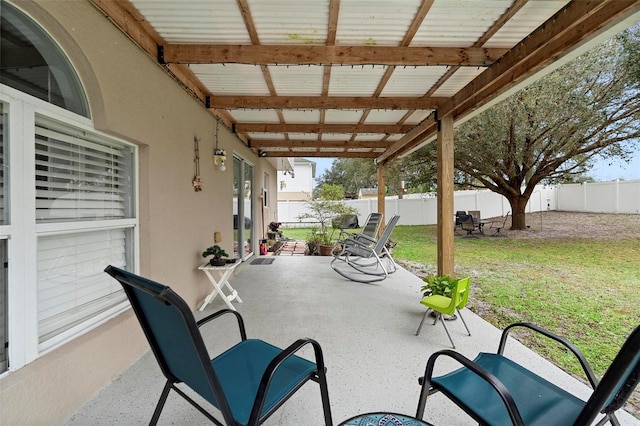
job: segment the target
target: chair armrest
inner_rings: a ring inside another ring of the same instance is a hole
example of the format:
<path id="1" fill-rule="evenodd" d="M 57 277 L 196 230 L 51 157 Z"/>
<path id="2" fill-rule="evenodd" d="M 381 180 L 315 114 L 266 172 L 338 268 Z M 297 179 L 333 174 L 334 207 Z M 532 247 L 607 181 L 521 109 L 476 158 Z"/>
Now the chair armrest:
<path id="1" fill-rule="evenodd" d="M 223 309 L 205 317 L 196 322 L 196 323 L 199 328 L 203 325 L 226 314 L 232 314 L 235 316 L 238 323 L 238 326 L 242 341 L 247 340 L 246 333 L 244 323 L 242 316 L 236 311 L 229 309 Z"/>
<path id="2" fill-rule="evenodd" d="M 358 234 L 351 232 L 345 231 L 341 229 L 338 237 L 338 241 L 342 241 L 348 239 L 356 237 Z"/>
<path id="3" fill-rule="evenodd" d="M 514 425 L 524 425 L 524 422 L 511 394 L 502 382 L 493 374 L 475 363 L 461 354 L 451 350 L 441 350 L 431 355 L 427 363 L 424 377 L 419 378 L 419 382 L 422 386 L 416 416 L 418 419 L 423 417 L 426 401 L 426 397 L 433 392 L 430 391 L 432 375 L 436 360 L 441 356 L 453 358 L 469 370 L 491 385 L 491 386 L 501 398 Z"/>
<path id="4" fill-rule="evenodd" d="M 368 257 L 375 253 L 372 247 L 371 243 L 365 241 L 363 242 L 361 238 L 354 238 L 346 240 L 343 245 L 343 252 L 346 253 L 352 254 L 357 256 Z"/>
<path id="5" fill-rule="evenodd" d="M 589 364 L 580 350 L 572 343 L 565 338 L 534 324 L 523 322 L 517 322 L 508 326 L 503 330 L 497 353 L 502 355 L 506 346 L 507 338 L 511 330 L 518 327 L 527 328 L 537 333 L 545 336 L 561 344 L 571 351 L 579 362 L 583 370 L 593 389 L 598 385 L 598 381 Z"/>
<path id="6" fill-rule="evenodd" d="M 325 374 L 326 369 L 324 363 L 324 359 L 321 347 L 317 341 L 309 338 L 304 338 L 297 340 L 285 349 L 269 363 L 263 374 L 249 420 L 248 424 L 259 424 L 258 419 L 259 419 L 270 384 L 272 378 L 277 370 L 285 360 L 295 355 L 300 349 L 309 344 L 313 346 L 318 374 Z"/>
<path id="7" fill-rule="evenodd" d="M 377 242 L 378 241 L 377 239 L 372 237 L 365 234 L 360 234 L 356 236 L 356 240 L 363 240 L 368 244 L 373 244 Z"/>

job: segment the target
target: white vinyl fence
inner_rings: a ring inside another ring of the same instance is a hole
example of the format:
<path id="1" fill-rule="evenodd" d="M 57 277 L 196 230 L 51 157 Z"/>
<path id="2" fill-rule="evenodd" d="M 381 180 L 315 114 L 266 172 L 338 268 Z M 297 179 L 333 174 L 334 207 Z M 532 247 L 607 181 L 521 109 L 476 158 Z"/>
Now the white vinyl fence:
<path id="1" fill-rule="evenodd" d="M 640 214 L 640 180 L 633 180 L 550 186 L 538 186 L 534 191 L 527 205 L 526 212 L 534 212 L 545 210 L 552 210 L 586 212 Z M 401 199 L 390 197 L 385 198 L 385 214 L 387 218 L 395 214 L 400 214 L 399 225 L 424 225 L 437 223 L 437 200 L 434 193 L 410 194 Z M 487 190 L 475 190 L 471 191 L 455 191 L 454 196 L 454 211 L 480 210 L 482 219 L 502 216 L 510 211 L 510 206 L 505 197 Z M 278 206 L 278 221 L 289 227 L 301 226 L 308 227 L 313 225 L 312 219 L 302 223 L 296 218 L 306 210 L 306 203 L 299 201 L 279 201 Z M 377 212 L 377 199 L 360 199 L 344 201 L 358 209 L 359 222 L 362 226 L 370 212 Z"/>

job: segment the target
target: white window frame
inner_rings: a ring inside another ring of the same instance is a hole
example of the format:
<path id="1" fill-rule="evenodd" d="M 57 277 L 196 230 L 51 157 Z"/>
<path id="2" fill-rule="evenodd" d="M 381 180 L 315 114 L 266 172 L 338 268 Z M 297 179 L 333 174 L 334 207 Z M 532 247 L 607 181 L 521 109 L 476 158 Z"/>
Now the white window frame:
<path id="1" fill-rule="evenodd" d="M 14 371 L 65 343 L 95 328 L 129 308 L 127 301 L 74 329 L 69 330 L 45 345 L 38 344 L 37 295 L 37 272 L 35 267 L 38 237 L 71 232 L 79 232 L 110 228 L 127 228 L 131 230 L 133 272 L 139 271 L 139 193 L 138 189 L 139 175 L 139 151 L 133 144 L 95 130 L 90 119 L 80 116 L 4 85 L 0 85 L 0 100 L 9 110 L 8 140 L 9 162 L 9 224 L 0 226 L 0 238 L 8 239 L 9 270 L 8 275 L 8 326 L 9 343 L 8 354 L 10 363 L 8 372 Z M 130 146 L 134 147 L 133 170 L 134 184 L 132 190 L 133 201 L 133 218 L 127 219 L 50 223 L 36 224 L 35 167 L 35 127 L 36 115 L 40 115 Z"/>

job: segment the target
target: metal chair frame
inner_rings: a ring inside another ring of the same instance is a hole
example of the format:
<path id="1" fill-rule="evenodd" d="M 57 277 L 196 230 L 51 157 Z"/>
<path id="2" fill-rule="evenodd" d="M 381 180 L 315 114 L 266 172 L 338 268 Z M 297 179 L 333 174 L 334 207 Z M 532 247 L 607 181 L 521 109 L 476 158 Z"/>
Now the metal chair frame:
<path id="1" fill-rule="evenodd" d="M 505 215 L 503 219 L 504 220 L 491 222 L 490 227 L 490 229 L 495 229 L 495 231 L 491 236 L 505 235 L 503 232 L 501 235 L 500 231 L 505 228 L 508 217 L 510 213 L 510 211 L 505 214 Z"/>
<path id="2" fill-rule="evenodd" d="M 227 309 L 216 312 L 196 322 L 191 309 L 171 288 L 112 266 L 104 270 L 122 285 L 161 369 L 167 380 L 150 422 L 151 426 L 157 423 L 170 391 L 174 390 L 212 422 L 217 425 L 224 425 L 176 385 L 183 383 L 219 410 L 226 425 L 260 425 L 309 380 L 317 382 L 320 388 L 325 425 L 332 425 L 332 421 L 323 355 L 320 345 L 314 339 L 299 339 L 283 350 L 258 339 L 247 339 L 244 322 L 239 312 Z M 203 325 L 225 315 L 235 315 L 241 341 L 211 359 L 199 329 Z M 315 363 L 295 355 L 299 350 L 311 344 L 315 355 Z M 227 397 L 231 394 L 235 395 L 232 400 Z"/>
<path id="3" fill-rule="evenodd" d="M 564 338 L 533 324 L 518 322 L 510 325 L 504 329 L 496 354 L 481 353 L 472 361 L 453 350 L 443 350 L 435 353 L 429 357 L 424 376 L 418 380 L 422 387 L 416 417 L 422 418 L 428 396 L 440 391 L 481 425 L 499 424 L 528 425 L 534 424 L 549 425 L 570 425 L 579 426 L 592 424 L 600 414 L 604 415 L 597 424 L 602 425 L 608 422 L 615 426 L 620 425 L 614 413 L 620 409 L 635 389 L 640 379 L 640 325 L 631 333 L 599 382 L 584 356 L 576 346 Z M 588 381 L 594 390 L 588 400 L 584 401 L 569 393 L 505 356 L 504 352 L 509 332 L 515 328 L 526 328 L 559 343 L 568 349 L 579 362 Z M 459 369 L 439 377 L 432 377 L 436 362 L 441 358 L 449 358 L 462 365 Z"/>
<path id="4" fill-rule="evenodd" d="M 397 266 L 387 246 L 391 234 L 399 219 L 400 215 L 394 215 L 387 224 L 382 234 L 378 240 L 364 235 L 360 235 L 356 238 L 352 238 L 346 239 L 340 251 L 332 253 L 334 257 L 331 262 L 332 269 L 342 276 L 352 281 L 367 283 L 375 282 L 384 280 L 388 275 L 393 273 L 397 270 Z M 348 265 L 356 274 L 348 272 L 338 265 Z"/>
<path id="5" fill-rule="evenodd" d="M 374 212 L 369 214 L 363 227 L 360 233 L 349 232 L 341 229 L 337 240 L 332 250 L 332 254 L 336 254 L 342 251 L 344 245 L 347 244 L 350 239 L 356 239 L 364 237 L 368 237 L 370 239 L 376 239 L 380 225 L 383 219 L 383 213 Z"/>
<path id="6" fill-rule="evenodd" d="M 454 349 L 455 345 L 443 318 L 443 314 L 453 315 L 454 313 L 458 314 L 469 336 L 471 336 L 470 331 L 460 311 L 465 307 L 469 299 L 470 285 L 470 277 L 458 279 L 455 287 L 452 291 L 451 298 L 444 296 L 438 295 L 426 296 L 419 302 L 428 308 L 421 320 L 415 334 L 417 337 L 419 335 L 424 322 L 430 311 L 436 312 L 436 314 L 433 324 L 434 326 L 439 318 Z M 447 302 L 448 298 L 448 305 L 445 307 L 440 306 Z"/>

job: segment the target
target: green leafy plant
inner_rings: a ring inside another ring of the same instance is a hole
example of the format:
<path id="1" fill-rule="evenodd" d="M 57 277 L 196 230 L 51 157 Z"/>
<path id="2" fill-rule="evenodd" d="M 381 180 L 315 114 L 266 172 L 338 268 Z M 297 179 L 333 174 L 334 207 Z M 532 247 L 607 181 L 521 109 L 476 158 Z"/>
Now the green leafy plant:
<path id="1" fill-rule="evenodd" d="M 319 229 L 315 232 L 316 236 L 314 236 L 315 240 L 325 245 L 331 245 L 331 235 L 328 231 L 327 223 L 332 219 L 339 216 L 350 214 L 357 214 L 358 210 L 354 207 L 348 205 L 342 201 L 343 192 L 341 187 L 334 185 L 324 184 L 319 193 L 319 198 L 307 202 L 306 211 L 296 217 L 298 220 L 313 219 L 319 224 Z"/>
<path id="2" fill-rule="evenodd" d="M 305 239 L 307 244 L 308 250 L 308 254 L 319 254 L 320 245 L 327 246 L 333 246 L 331 235 L 330 233 L 321 231 L 317 228 L 312 228 L 306 235 Z"/>
<path id="3" fill-rule="evenodd" d="M 430 275 L 431 276 L 424 277 L 423 280 L 426 284 L 421 287 L 421 291 L 423 292 L 423 297 L 427 297 L 433 295 L 440 295 L 448 297 L 451 297 L 453 289 L 456 287 L 457 281 L 448 275 L 444 275 L 440 276 Z"/>
<path id="4" fill-rule="evenodd" d="M 228 257 L 228 255 L 224 249 L 217 245 L 216 245 L 208 247 L 202 254 L 202 258 L 203 257 L 213 256 L 213 259 L 218 260 Z"/>

